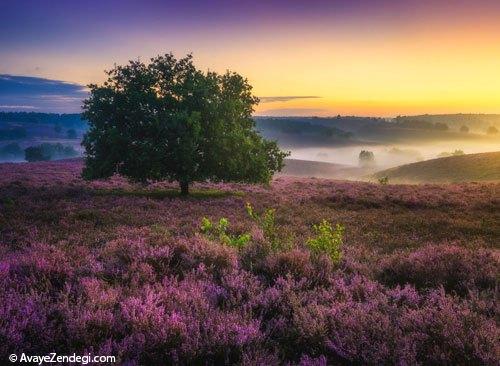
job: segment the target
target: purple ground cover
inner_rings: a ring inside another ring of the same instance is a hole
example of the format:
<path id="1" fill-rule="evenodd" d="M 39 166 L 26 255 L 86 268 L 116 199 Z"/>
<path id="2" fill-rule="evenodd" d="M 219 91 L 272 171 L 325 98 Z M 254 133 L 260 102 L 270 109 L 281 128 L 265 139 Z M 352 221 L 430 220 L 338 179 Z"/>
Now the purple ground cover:
<path id="1" fill-rule="evenodd" d="M 10 353 L 45 354 L 52 351 L 116 355 L 124 365 L 190 364 L 299 365 L 353 364 L 442 365 L 498 365 L 500 361 L 498 288 L 499 270 L 499 184 L 476 184 L 400 186 L 280 177 L 268 187 L 233 184 L 196 184 L 194 197 L 183 199 L 171 195 L 171 184 L 157 184 L 146 189 L 133 186 L 118 177 L 106 182 L 85 182 L 80 179 L 80 160 L 56 162 L 0 165 L 0 357 L 3 361 Z M 323 219 L 346 226 L 342 260 L 336 265 L 325 255 L 312 255 L 305 244 L 314 225 Z M 200 218 L 229 218 L 231 234 L 252 233 L 252 240 L 240 251 L 200 235 Z M 257 211 L 276 207 L 276 222 L 283 249 L 273 251 L 260 228 L 245 214 L 245 203 L 250 201 Z"/>

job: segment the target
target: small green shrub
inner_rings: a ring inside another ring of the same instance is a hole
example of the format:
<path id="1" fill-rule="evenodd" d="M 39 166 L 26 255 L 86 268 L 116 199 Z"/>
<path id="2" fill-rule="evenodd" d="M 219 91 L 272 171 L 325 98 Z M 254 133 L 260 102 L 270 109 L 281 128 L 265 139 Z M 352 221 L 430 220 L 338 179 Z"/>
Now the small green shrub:
<path id="1" fill-rule="evenodd" d="M 264 237 L 271 245 L 272 249 L 278 249 L 281 247 L 277 228 L 276 229 L 275 215 L 276 209 L 266 209 L 263 214 L 259 215 L 255 211 L 251 204 L 248 201 L 246 204 L 246 209 L 247 213 L 251 219 L 255 221 L 263 231 Z"/>
<path id="2" fill-rule="evenodd" d="M 344 226 L 337 224 L 334 228 L 328 221 L 324 220 L 318 225 L 313 226 L 316 236 L 307 240 L 307 245 L 311 251 L 316 254 L 326 253 L 330 257 L 333 263 L 339 263 L 342 256 L 342 252 L 341 248 L 343 240 L 343 235 L 345 230 Z"/>
<path id="3" fill-rule="evenodd" d="M 202 233 L 206 234 L 210 233 L 213 229 L 213 225 L 211 221 L 207 217 L 203 217 L 201 223 L 201 229 Z"/>
<path id="4" fill-rule="evenodd" d="M 387 176 L 383 176 L 378 179 L 378 182 L 382 185 L 387 185 L 389 182 L 389 177 Z"/>
<path id="5" fill-rule="evenodd" d="M 239 249 L 243 247 L 250 241 L 251 237 L 249 233 L 246 233 L 238 235 L 233 235 L 228 233 L 229 225 L 229 219 L 222 217 L 216 226 L 207 217 L 203 217 L 201 223 L 201 232 L 211 240 L 217 240 L 226 245 Z"/>

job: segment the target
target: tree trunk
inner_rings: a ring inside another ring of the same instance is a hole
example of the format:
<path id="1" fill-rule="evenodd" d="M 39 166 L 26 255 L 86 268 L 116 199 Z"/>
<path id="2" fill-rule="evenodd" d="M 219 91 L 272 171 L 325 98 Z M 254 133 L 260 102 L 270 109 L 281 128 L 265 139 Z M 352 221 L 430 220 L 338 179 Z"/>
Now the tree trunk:
<path id="1" fill-rule="evenodd" d="M 189 193 L 189 183 L 185 181 L 180 181 L 181 196 L 187 196 Z"/>

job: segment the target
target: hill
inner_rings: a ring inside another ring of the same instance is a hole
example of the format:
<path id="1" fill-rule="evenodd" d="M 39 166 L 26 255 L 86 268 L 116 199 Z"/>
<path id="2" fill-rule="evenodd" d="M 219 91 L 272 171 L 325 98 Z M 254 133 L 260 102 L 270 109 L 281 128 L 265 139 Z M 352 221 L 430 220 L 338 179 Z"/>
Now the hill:
<path id="1" fill-rule="evenodd" d="M 285 166 L 283 170 L 279 175 L 284 175 L 298 177 L 310 177 L 334 179 L 360 179 L 373 171 L 367 169 L 353 166 L 324 162 L 293 159 L 285 159 Z"/>
<path id="2" fill-rule="evenodd" d="M 390 183 L 442 183 L 461 182 L 484 181 L 500 181 L 500 152 L 496 152 L 471 154 L 433 159 L 401 166 L 381 171 L 374 174 L 374 178 L 388 177 Z"/>
<path id="3" fill-rule="evenodd" d="M 278 177 L 268 185 L 206 183 L 194 185 L 192 197 L 178 197 L 176 184 L 158 183 L 148 187 L 134 185 L 116 176 L 108 181 L 89 182 L 81 180 L 82 161 L 78 160 L 0 165 L 0 358 L 13 353 L 48 354 L 56 350 L 70 354 L 115 355 L 118 364 L 139 365 L 185 364 L 208 365 L 255 365 L 452 364 L 497 365 L 500 352 L 496 286 L 500 264 L 498 256 L 500 184 L 490 183 L 443 185 L 391 185 L 303 178 Z M 245 208 L 248 202 L 253 208 L 250 215 Z"/>

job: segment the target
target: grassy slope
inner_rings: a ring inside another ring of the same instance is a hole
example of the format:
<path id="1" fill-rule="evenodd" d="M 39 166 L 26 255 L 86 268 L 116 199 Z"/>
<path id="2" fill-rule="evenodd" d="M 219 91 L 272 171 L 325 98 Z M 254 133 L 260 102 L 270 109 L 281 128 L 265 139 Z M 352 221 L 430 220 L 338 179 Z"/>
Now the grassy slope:
<path id="1" fill-rule="evenodd" d="M 357 167 L 340 164 L 337 164 L 325 162 L 291 159 L 285 159 L 285 166 L 281 174 L 284 175 L 298 177 L 310 177 L 334 179 L 359 179 L 374 171 L 368 170 L 364 168 Z"/>
<path id="2" fill-rule="evenodd" d="M 435 159 L 404 165 L 378 172 L 374 176 L 377 178 L 388 176 L 391 183 L 445 183 L 456 182 L 479 181 L 500 181 L 500 151 L 498 152 L 471 154 Z"/>

